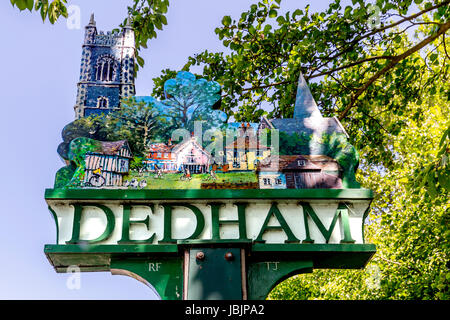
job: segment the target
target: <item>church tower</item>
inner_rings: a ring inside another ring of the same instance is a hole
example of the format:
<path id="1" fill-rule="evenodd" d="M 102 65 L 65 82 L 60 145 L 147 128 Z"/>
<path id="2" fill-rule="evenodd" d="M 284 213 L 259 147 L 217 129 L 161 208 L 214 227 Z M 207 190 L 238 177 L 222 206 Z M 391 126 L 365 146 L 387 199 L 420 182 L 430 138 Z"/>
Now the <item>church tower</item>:
<path id="1" fill-rule="evenodd" d="M 113 33 L 109 32 L 105 33 L 101 31 L 98 33 L 93 13 L 86 28 L 84 43 L 82 47 L 82 56 L 76 104 L 74 108 L 75 112 L 75 120 L 89 115 L 106 114 L 119 108 L 121 99 L 135 95 L 134 75 L 135 59 L 135 36 L 134 31 L 129 21 L 122 31 Z"/>

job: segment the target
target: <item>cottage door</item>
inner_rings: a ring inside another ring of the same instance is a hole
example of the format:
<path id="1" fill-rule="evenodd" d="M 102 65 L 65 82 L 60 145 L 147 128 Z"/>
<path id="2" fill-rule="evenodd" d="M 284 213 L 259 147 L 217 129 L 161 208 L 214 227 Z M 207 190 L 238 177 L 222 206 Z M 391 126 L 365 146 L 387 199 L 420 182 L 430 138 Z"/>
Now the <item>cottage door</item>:
<path id="1" fill-rule="evenodd" d="M 316 170 L 318 171 L 308 171 L 296 172 L 294 177 L 296 190 L 297 189 L 306 189 L 321 188 L 322 183 L 321 182 L 321 174 L 320 170 Z"/>

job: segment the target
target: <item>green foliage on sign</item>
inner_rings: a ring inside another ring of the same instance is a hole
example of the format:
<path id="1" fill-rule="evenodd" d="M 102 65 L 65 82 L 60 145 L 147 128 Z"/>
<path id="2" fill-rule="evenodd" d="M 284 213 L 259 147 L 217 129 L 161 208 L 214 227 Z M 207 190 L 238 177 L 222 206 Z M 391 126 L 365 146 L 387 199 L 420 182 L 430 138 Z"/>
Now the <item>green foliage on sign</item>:
<path id="1" fill-rule="evenodd" d="M 58 170 L 56 174 L 55 179 L 54 188 L 64 188 L 68 185 L 69 185 L 77 169 L 77 168 L 76 164 L 72 163 Z"/>
<path id="2" fill-rule="evenodd" d="M 68 154 L 70 162 L 75 164 L 77 168 L 68 186 L 68 187 L 72 187 L 79 186 L 84 178 L 86 165 L 85 160 L 87 153 L 92 152 L 97 152 L 101 151 L 102 147 L 99 141 L 87 138 L 81 137 L 75 139 L 70 143 L 69 150 Z"/>
<path id="3" fill-rule="evenodd" d="M 146 153 L 146 149 L 149 143 L 161 135 L 165 133 L 165 120 L 161 118 L 158 110 L 153 103 L 141 101 L 137 102 L 135 98 L 129 98 L 124 100 L 119 109 L 109 114 L 103 118 L 102 129 L 106 134 L 108 141 L 127 140 L 134 155 L 142 158 Z"/>
<path id="4" fill-rule="evenodd" d="M 58 154 L 65 160 L 69 160 L 69 150 L 70 144 L 73 140 L 77 138 L 82 137 L 93 139 L 101 141 L 106 141 L 107 135 L 103 128 L 104 117 L 100 115 L 101 116 L 92 116 L 81 118 L 70 123 L 63 128 L 62 133 L 63 142 L 58 146 Z"/>
<path id="5" fill-rule="evenodd" d="M 131 170 L 141 172 L 143 169 L 145 165 L 145 161 L 144 163 L 145 158 L 144 157 L 140 157 L 134 156 L 130 163 L 130 168 Z"/>
<path id="6" fill-rule="evenodd" d="M 77 138 L 83 137 L 101 141 L 112 141 L 127 140 L 134 155 L 140 157 L 145 155 L 147 144 L 163 135 L 164 139 L 167 133 L 164 125 L 167 121 L 163 118 L 159 117 L 159 112 L 152 103 L 141 101 L 137 101 L 133 98 L 129 98 L 123 102 L 121 108 L 114 112 L 104 115 L 95 115 L 81 118 L 70 123 L 64 128 L 62 133 L 63 141 L 58 148 L 58 152 L 61 157 L 66 160 L 70 160 L 69 147 L 71 142 Z"/>

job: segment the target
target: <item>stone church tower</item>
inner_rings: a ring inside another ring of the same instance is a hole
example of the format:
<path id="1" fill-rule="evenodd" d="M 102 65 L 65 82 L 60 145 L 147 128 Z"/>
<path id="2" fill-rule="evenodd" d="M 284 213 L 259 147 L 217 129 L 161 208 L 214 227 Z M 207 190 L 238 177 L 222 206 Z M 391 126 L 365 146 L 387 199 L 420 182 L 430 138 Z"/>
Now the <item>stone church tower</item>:
<path id="1" fill-rule="evenodd" d="M 111 33 L 97 32 L 96 24 L 93 13 L 89 23 L 86 27 L 84 43 L 82 47 L 82 54 L 80 74 L 80 80 L 78 84 L 77 100 L 74 108 L 75 112 L 75 120 L 89 115 L 106 114 L 119 108 L 121 99 L 135 95 L 134 75 L 135 59 L 135 36 L 134 31 L 129 23 L 125 26 L 121 32 Z"/>

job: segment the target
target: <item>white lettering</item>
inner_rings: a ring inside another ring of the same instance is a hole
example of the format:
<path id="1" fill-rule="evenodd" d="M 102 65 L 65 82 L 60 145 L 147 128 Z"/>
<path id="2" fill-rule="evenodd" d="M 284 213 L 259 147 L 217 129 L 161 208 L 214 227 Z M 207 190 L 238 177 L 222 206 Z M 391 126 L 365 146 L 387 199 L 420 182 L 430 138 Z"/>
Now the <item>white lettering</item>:
<path id="1" fill-rule="evenodd" d="M 267 266 L 267 270 L 270 271 L 276 271 L 278 270 L 278 266 L 279 262 L 266 262 Z"/>
<path id="2" fill-rule="evenodd" d="M 149 263 L 149 271 L 152 272 L 157 272 L 159 271 L 162 264 L 163 263 Z"/>
<path id="3" fill-rule="evenodd" d="M 186 307 L 185 314 L 188 315 L 212 315 L 213 318 L 217 317 L 219 311 L 219 307 L 203 307 L 197 306 L 194 304 L 191 306 Z"/>

